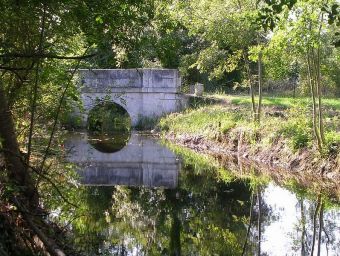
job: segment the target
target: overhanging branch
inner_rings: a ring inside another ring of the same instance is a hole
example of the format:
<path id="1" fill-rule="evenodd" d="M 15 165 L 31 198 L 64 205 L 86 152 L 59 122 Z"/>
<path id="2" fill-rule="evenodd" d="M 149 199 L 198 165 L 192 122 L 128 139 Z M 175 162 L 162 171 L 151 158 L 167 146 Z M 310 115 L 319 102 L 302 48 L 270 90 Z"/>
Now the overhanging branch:
<path id="1" fill-rule="evenodd" d="M 0 57 L 1 58 L 29 58 L 27 59 L 34 58 L 32 59 L 38 58 L 57 59 L 74 60 L 78 60 L 90 58 L 96 56 L 96 54 L 92 54 L 79 56 L 63 56 L 46 53 L 35 53 L 31 54 L 17 53 L 9 53 L 5 54 L 1 54 Z"/>
<path id="2" fill-rule="evenodd" d="M 17 67 L 1 66 L 0 64 L 0 70 L 15 71 L 29 70 L 33 70 L 32 69 L 31 67 Z"/>

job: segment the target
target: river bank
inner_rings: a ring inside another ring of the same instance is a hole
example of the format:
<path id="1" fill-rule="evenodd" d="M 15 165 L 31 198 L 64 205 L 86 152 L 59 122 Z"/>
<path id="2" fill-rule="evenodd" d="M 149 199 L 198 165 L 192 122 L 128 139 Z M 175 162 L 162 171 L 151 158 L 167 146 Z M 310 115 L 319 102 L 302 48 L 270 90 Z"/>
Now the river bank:
<path id="1" fill-rule="evenodd" d="M 340 129 L 338 119 L 340 111 L 336 101 L 326 101 L 325 114 L 325 120 L 327 144 L 324 152 L 320 154 L 313 142 L 312 125 L 310 119 L 311 112 L 307 101 L 287 99 L 279 101 L 265 101 L 264 114 L 260 125 L 254 126 L 251 119 L 248 102 L 233 98 L 229 101 L 221 100 L 214 104 L 193 108 L 183 112 L 170 115 L 160 120 L 158 127 L 164 138 L 172 142 L 189 148 L 201 153 L 211 155 L 219 159 L 221 163 L 232 169 L 235 164 L 239 169 L 239 165 L 253 166 L 260 172 L 268 174 L 274 179 L 289 180 L 294 180 L 305 187 L 309 187 L 315 191 L 322 190 L 340 199 L 340 156 L 339 152 L 340 138 Z"/>

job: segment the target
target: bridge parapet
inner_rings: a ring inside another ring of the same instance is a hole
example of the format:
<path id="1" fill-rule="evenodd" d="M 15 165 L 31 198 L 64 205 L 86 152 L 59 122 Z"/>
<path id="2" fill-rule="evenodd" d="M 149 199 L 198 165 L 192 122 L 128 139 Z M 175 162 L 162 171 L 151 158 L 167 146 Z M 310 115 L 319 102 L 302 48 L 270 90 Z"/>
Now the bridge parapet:
<path id="1" fill-rule="evenodd" d="M 104 93 L 108 91 L 113 92 L 121 92 L 123 88 L 125 92 L 150 92 L 175 93 L 180 91 L 181 81 L 178 70 L 172 69 L 97 69 L 93 70 L 87 69 L 79 69 L 80 83 L 80 89 L 82 93 Z"/>

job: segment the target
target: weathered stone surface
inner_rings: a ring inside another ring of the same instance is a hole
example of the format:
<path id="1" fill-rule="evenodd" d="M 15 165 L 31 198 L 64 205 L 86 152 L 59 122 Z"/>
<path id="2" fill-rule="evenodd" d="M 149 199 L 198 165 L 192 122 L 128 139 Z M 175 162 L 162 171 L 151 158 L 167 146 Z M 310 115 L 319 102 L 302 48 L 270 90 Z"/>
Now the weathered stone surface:
<path id="1" fill-rule="evenodd" d="M 84 108 L 82 115 L 83 124 L 86 125 L 89 111 L 94 107 L 97 101 L 109 96 L 111 101 L 120 105 L 126 109 L 130 116 L 133 126 L 137 125 L 140 119 L 144 117 L 152 118 L 161 116 L 167 113 L 175 112 L 181 110 L 186 104 L 186 98 L 179 92 L 181 84 L 181 79 L 178 70 L 172 69 L 99 69 L 89 70 L 79 69 L 79 79 L 80 77 L 79 88 Z"/>

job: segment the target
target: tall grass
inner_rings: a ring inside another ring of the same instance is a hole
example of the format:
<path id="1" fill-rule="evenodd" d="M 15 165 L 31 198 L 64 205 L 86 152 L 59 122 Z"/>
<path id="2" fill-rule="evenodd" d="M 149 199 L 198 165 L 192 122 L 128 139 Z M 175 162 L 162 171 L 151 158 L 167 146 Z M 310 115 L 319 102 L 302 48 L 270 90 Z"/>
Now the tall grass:
<path id="1" fill-rule="evenodd" d="M 182 113 L 175 113 L 168 116 L 160 120 L 159 125 L 162 130 L 168 131 L 172 131 L 176 133 L 183 133 L 198 134 L 212 138 L 211 137 L 215 136 L 218 132 L 224 133 L 228 132 L 228 130 L 236 126 L 237 123 L 243 121 L 245 117 L 244 113 L 231 111 L 222 106 L 213 105 L 215 106 L 209 106 L 203 107 L 196 109 L 190 109 Z"/>
<path id="2" fill-rule="evenodd" d="M 195 109 L 190 109 L 180 113 L 172 114 L 160 120 L 159 125 L 163 131 L 170 131 L 179 134 L 200 135 L 210 139 L 216 139 L 224 136 L 224 139 L 232 139 L 235 135 L 234 131 L 241 130 L 251 133 L 248 137 L 255 135 L 256 139 L 254 144 L 268 144 L 274 143 L 279 139 L 284 139 L 294 152 L 302 147 L 313 147 L 313 136 L 312 127 L 311 110 L 307 99 L 277 98 L 264 98 L 264 104 L 267 108 L 259 126 L 255 126 L 251 120 L 250 111 L 250 107 L 244 105 L 250 103 L 250 99 L 238 96 L 228 96 L 232 104 L 212 105 L 206 106 Z M 338 118 L 338 114 L 340 109 L 340 100 L 332 99 L 328 99 L 325 103 L 329 104 L 325 108 L 325 115 L 326 119 L 325 126 L 325 133 L 327 141 L 326 151 L 338 152 L 340 143 L 340 123 Z M 285 108 L 276 109 L 277 106 Z"/>

